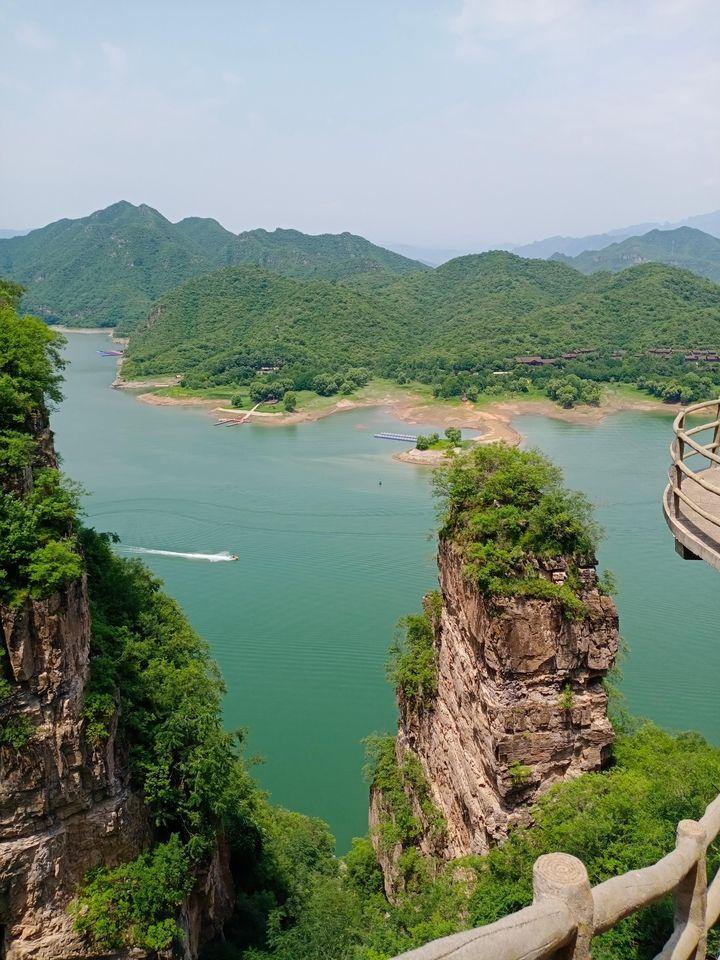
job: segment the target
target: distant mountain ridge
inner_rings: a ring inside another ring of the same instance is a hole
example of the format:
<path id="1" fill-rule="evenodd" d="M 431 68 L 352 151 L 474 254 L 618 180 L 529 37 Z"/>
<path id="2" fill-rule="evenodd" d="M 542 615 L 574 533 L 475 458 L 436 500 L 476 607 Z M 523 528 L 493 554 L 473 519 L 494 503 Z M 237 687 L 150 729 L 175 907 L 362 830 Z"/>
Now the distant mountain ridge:
<path id="1" fill-rule="evenodd" d="M 210 218 L 191 217 L 174 224 L 152 207 L 122 201 L 76 220 L 63 219 L 21 236 L 0 240 L 0 274 L 27 287 L 22 308 L 53 322 L 86 327 L 114 327 L 125 333 L 145 319 L 152 304 L 163 294 L 189 279 L 230 265 L 253 264 L 290 277 L 336 280 L 367 273 L 390 277 L 429 268 L 349 233 L 312 236 L 293 230 L 254 230 L 235 235 Z"/>
<path id="2" fill-rule="evenodd" d="M 606 271 L 617 272 L 641 263 L 654 262 L 682 268 L 720 283 L 720 239 L 702 231 L 688 227 L 681 227 L 674 230 L 652 230 L 641 236 L 632 237 L 599 250 L 588 250 L 574 257 L 555 254 L 551 259 L 563 262 L 586 274 Z"/>
<path id="3" fill-rule="evenodd" d="M 578 237 L 556 236 L 535 241 L 528 244 L 508 247 L 511 251 L 519 256 L 531 258 L 548 259 L 558 252 L 572 258 L 586 251 L 598 250 L 628 238 L 644 235 L 651 231 L 668 231 L 683 227 L 690 227 L 720 238 L 720 210 L 709 213 L 693 216 L 677 222 L 655 223 L 645 223 L 612 230 L 605 233 Z"/>

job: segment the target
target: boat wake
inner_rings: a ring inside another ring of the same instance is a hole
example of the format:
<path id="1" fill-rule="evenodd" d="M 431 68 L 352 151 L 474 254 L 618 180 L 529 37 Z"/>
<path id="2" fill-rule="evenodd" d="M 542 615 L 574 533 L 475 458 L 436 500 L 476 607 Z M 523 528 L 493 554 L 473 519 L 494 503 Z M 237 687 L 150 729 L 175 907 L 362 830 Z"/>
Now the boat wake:
<path id="1" fill-rule="evenodd" d="M 198 560 L 212 563 L 234 561 L 238 558 L 226 551 L 214 554 L 183 552 L 137 547 L 126 547 L 125 549 L 132 553 L 146 555 L 153 555 L 182 558 L 192 560 Z"/>

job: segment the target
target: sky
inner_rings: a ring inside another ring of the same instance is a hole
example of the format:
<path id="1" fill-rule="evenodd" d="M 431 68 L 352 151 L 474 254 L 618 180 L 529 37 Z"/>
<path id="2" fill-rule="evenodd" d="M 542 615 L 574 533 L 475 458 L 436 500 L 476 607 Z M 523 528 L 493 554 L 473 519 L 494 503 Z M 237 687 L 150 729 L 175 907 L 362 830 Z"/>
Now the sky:
<path id="1" fill-rule="evenodd" d="M 188 215 L 213 216 L 230 229 L 293 227 L 310 233 L 352 231 L 375 241 L 457 248 L 524 242 L 554 234 L 580 235 L 641 222 L 674 220 L 720 208 L 720 0 L 231 0 L 0 0 L 0 228 L 24 228 L 86 214 L 121 199 L 150 204 L 174 221 Z"/>

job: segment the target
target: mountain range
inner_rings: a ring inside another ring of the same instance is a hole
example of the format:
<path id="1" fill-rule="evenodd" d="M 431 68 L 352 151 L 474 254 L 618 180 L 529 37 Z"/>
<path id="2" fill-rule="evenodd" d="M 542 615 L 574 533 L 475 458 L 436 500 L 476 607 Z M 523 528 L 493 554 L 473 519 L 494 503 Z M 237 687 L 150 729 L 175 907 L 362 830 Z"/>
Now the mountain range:
<path id="1" fill-rule="evenodd" d="M 599 250 L 588 250 L 574 257 L 555 254 L 551 259 L 561 261 L 588 275 L 603 270 L 617 272 L 641 263 L 657 262 L 686 269 L 720 283 L 720 239 L 707 233 L 688 227 L 680 227 L 673 230 L 652 230 L 641 236 L 632 237 Z"/>
<path id="2" fill-rule="evenodd" d="M 497 251 L 455 259 L 432 271 L 408 274 L 379 286 L 369 283 L 366 274 L 341 283 L 286 278 L 257 267 L 232 267 L 190 281 L 164 296 L 131 338 L 123 373 L 129 377 L 179 373 L 194 387 L 239 383 L 262 366 L 279 366 L 297 388 L 307 388 L 317 374 L 342 374 L 349 367 L 366 367 L 375 375 L 435 381 L 444 371 L 496 369 L 525 353 L 551 357 L 580 348 L 625 349 L 636 355 L 659 344 L 680 349 L 717 344 L 720 313 L 720 285 L 675 267 L 652 263 L 638 265 L 616 274 L 604 272 L 590 277 L 561 262 L 520 258 L 507 252 Z"/>
<path id="3" fill-rule="evenodd" d="M 234 235 L 213 219 L 192 217 L 173 223 L 149 206 L 121 202 L 77 220 L 61 220 L 26 235 L 0 240 L 0 274 L 27 286 L 23 308 L 51 320 L 78 326 L 114 326 L 119 333 L 133 333 L 124 372 L 130 376 L 180 372 L 198 385 L 233 383 L 263 366 L 283 365 L 296 384 L 307 384 L 315 375 L 365 366 L 375 374 L 432 377 L 441 370 L 492 369 L 523 353 L 553 356 L 582 347 L 626 349 L 636 352 L 660 344 L 685 349 L 700 345 L 717 346 L 720 305 L 720 281 L 720 240 L 695 228 L 656 229 L 574 257 L 525 258 L 503 251 L 457 257 L 434 269 L 348 233 L 310 236 L 295 230 L 254 230 Z"/>
<path id="4" fill-rule="evenodd" d="M 294 230 L 254 230 L 235 235 L 212 219 L 192 217 L 173 224 L 152 207 L 121 202 L 76 220 L 63 219 L 19 237 L 0 239 L 0 274 L 26 286 L 23 308 L 52 322 L 88 327 L 114 327 L 125 333 L 144 320 L 157 297 L 188 279 L 232 264 L 255 264 L 292 277 L 336 280 L 365 273 L 375 274 L 375 280 L 429 268 L 425 265 L 401 256 L 351 234 L 310 236 Z"/>
<path id="5" fill-rule="evenodd" d="M 507 247 L 519 256 L 547 259 L 558 253 L 573 257 L 590 250 L 598 250 L 628 238 L 643 235 L 651 231 L 668 231 L 683 227 L 688 227 L 705 232 L 720 239 L 720 210 L 709 213 L 694 216 L 672 223 L 645 223 L 616 229 L 600 234 L 589 235 L 578 237 L 554 236 L 527 244 Z"/>

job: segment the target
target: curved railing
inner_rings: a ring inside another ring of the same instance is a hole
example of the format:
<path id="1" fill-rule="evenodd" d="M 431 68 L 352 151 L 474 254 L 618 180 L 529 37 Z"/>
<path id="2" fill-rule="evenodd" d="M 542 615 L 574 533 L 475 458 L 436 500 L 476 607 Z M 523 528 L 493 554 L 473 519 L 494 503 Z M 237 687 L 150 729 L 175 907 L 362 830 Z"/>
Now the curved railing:
<path id="1" fill-rule="evenodd" d="M 618 876 L 591 888 L 585 867 L 576 857 L 561 853 L 553 853 L 539 857 L 533 868 L 533 905 L 489 925 L 440 939 L 406 953 L 395 960 L 541 960 L 548 958 L 567 960 L 589 960 L 592 937 L 613 928 L 619 921 L 669 895 L 674 894 L 675 922 L 673 934 L 655 960 L 705 960 L 707 932 L 720 920 L 720 872 L 707 885 L 706 850 L 720 832 L 720 799 L 719 795 L 708 807 L 700 821 L 684 820 L 678 825 L 675 849 L 653 865 Z"/>
<path id="2" fill-rule="evenodd" d="M 684 555 L 702 558 L 716 567 L 720 567 L 720 468 L 720 400 L 712 400 L 692 405 L 681 411 L 673 422 L 674 437 L 670 446 L 671 465 L 669 473 L 669 481 L 664 498 L 664 512 L 668 523 Z M 699 422 L 688 428 L 688 418 L 702 418 Z"/>

